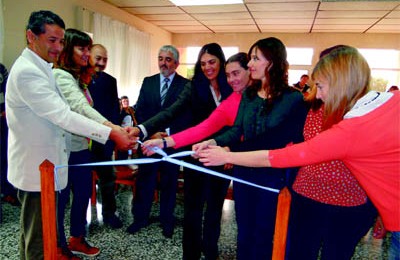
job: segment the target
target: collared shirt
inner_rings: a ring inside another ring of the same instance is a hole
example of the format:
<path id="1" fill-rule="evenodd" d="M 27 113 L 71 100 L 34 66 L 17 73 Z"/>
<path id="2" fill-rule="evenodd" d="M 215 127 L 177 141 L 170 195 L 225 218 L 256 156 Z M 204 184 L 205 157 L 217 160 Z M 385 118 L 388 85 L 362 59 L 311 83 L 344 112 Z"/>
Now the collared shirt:
<path id="1" fill-rule="evenodd" d="M 50 63 L 41 58 L 39 55 L 30 49 L 28 48 L 24 49 L 29 52 L 34 56 L 32 57 L 38 61 L 38 62 L 44 66 L 49 68 L 50 71 L 53 67 L 53 63 L 50 62 Z"/>
<path id="2" fill-rule="evenodd" d="M 214 100 L 217 107 L 220 105 L 222 96 L 221 97 L 221 93 L 219 97 L 217 97 L 217 95 L 213 87 L 213 86 L 210 85 L 210 89 Z"/>
<path id="3" fill-rule="evenodd" d="M 165 82 L 165 80 L 164 82 L 165 78 L 168 78 L 169 79 L 168 83 L 168 87 L 170 86 L 173 80 L 176 73 L 175 71 L 173 74 L 172 74 L 167 77 L 166 77 L 161 74 L 160 75 L 160 94 L 163 86 L 164 86 Z"/>

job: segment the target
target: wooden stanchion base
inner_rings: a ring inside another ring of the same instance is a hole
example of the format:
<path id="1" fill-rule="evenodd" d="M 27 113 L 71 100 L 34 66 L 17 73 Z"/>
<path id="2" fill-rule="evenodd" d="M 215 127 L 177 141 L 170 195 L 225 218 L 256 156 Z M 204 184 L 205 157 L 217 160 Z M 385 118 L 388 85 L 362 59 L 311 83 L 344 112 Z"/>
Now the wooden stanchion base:
<path id="1" fill-rule="evenodd" d="M 287 235 L 288 224 L 290 211 L 291 195 L 287 187 L 284 187 L 280 192 L 278 197 L 278 201 L 276 219 L 274 237 L 273 247 L 273 251 L 272 260 L 285 260 L 285 256 Z"/>
<path id="2" fill-rule="evenodd" d="M 39 167 L 41 175 L 41 195 L 42 217 L 43 235 L 44 257 L 45 260 L 57 260 L 57 244 L 56 221 L 56 203 L 55 196 L 54 173 L 54 164 L 45 159 Z"/>

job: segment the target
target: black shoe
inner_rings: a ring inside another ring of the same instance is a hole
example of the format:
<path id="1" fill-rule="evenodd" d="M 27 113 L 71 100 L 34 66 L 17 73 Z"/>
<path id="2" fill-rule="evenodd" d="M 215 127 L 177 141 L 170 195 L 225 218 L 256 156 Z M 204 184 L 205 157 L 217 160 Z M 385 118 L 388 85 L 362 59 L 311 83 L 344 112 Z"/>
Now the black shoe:
<path id="1" fill-rule="evenodd" d="M 123 225 L 122 221 L 114 214 L 115 215 L 105 217 L 104 215 L 103 218 L 103 223 L 109 226 L 113 229 L 117 229 L 122 227 Z"/>
<path id="2" fill-rule="evenodd" d="M 171 239 L 173 235 L 173 230 L 169 230 L 163 229 L 162 233 L 165 238 L 167 238 Z"/>
<path id="3" fill-rule="evenodd" d="M 136 233 L 141 229 L 144 227 L 141 225 L 136 224 L 138 223 L 132 223 L 127 229 L 126 231 L 131 234 L 132 234 L 132 235 Z"/>
<path id="4" fill-rule="evenodd" d="M 160 222 L 160 218 L 157 216 L 150 216 L 148 222 L 150 224 L 159 223 Z"/>

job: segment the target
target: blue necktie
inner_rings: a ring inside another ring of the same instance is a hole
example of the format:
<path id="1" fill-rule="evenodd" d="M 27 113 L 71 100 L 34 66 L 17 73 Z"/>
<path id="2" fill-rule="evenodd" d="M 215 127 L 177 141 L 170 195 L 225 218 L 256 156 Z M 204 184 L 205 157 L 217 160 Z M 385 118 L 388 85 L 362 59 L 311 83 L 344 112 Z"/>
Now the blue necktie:
<path id="1" fill-rule="evenodd" d="M 165 78 L 164 80 L 164 84 L 161 89 L 160 95 L 161 99 L 161 105 L 163 105 L 168 89 L 168 86 L 169 78 Z"/>

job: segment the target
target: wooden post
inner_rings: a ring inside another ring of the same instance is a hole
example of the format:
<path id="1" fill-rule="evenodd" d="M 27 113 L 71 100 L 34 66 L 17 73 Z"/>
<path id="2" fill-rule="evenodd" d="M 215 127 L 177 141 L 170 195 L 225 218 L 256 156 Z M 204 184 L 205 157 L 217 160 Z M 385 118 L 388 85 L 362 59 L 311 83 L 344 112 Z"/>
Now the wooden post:
<path id="1" fill-rule="evenodd" d="M 54 165 L 49 161 L 45 159 L 39 167 L 41 175 L 41 195 L 42 217 L 43 242 L 44 250 L 44 260 L 57 260 L 57 244 L 56 221 L 56 203 L 55 196 L 54 173 Z"/>
<path id="2" fill-rule="evenodd" d="M 273 251 L 272 260 L 284 260 L 285 258 L 286 245 L 288 225 L 290 210 L 291 199 L 291 195 L 287 187 L 284 187 L 280 192 L 278 199 L 277 212 L 276 217 L 274 237 L 273 246 Z"/>
<path id="3" fill-rule="evenodd" d="M 92 173 L 92 189 L 91 202 L 91 206 L 96 206 L 97 194 L 96 186 L 97 174 L 95 170 L 92 170 L 91 175 Z"/>

